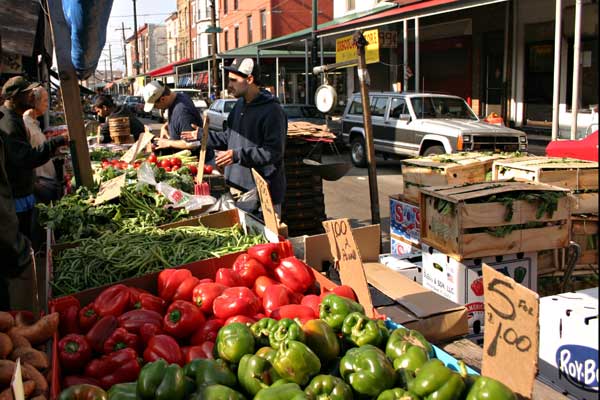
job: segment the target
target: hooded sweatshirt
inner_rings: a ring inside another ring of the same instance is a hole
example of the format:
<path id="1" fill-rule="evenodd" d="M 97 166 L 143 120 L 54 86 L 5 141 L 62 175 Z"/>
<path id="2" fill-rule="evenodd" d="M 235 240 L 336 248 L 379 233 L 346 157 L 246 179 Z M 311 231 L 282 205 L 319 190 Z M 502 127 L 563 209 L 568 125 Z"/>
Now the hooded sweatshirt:
<path id="1" fill-rule="evenodd" d="M 277 99 L 267 91 L 261 90 L 258 96 L 248 104 L 243 97 L 238 100 L 228 117 L 228 129 L 224 132 L 209 132 L 209 146 L 217 150 L 233 150 L 233 165 L 225 167 L 225 177 L 231 186 L 246 191 L 253 189 L 255 185 L 251 170 L 253 167 L 268 182 L 273 203 L 277 205 L 282 203 L 285 197 L 286 183 L 283 158 L 287 133 L 287 118 Z"/>

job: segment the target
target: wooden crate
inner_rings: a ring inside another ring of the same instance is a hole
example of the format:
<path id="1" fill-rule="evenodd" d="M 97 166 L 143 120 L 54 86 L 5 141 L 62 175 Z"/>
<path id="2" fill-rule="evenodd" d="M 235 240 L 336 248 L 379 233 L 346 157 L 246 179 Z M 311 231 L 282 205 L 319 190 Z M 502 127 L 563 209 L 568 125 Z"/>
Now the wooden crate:
<path id="1" fill-rule="evenodd" d="M 514 158 L 516 153 L 492 153 L 464 152 L 462 153 L 446 154 L 403 160 L 402 165 L 402 174 L 404 183 L 403 194 L 406 199 L 415 203 L 419 202 L 420 191 L 422 187 L 434 186 L 453 185 L 482 182 L 486 181 L 486 174 L 492 170 L 494 160 L 501 158 Z"/>
<path id="2" fill-rule="evenodd" d="M 531 182 L 548 184 L 570 189 L 575 199 L 573 209 L 573 214 L 583 214 L 598 213 L 598 191 L 599 185 L 598 162 L 593 162 L 566 158 L 546 157 L 527 157 L 518 159 L 496 160 L 493 164 L 493 180 L 513 179 Z"/>
<path id="3" fill-rule="evenodd" d="M 543 185 L 520 182 L 489 182 L 456 186 L 451 185 L 421 189 L 421 241 L 426 244 L 459 260 L 489 256 L 494 256 L 567 247 L 570 237 L 571 199 L 567 194 L 567 189 Z M 565 192 L 565 196 L 558 200 L 558 210 L 550 217 L 546 214 L 536 219 L 537 205 L 523 200 L 512 201 L 513 215 L 509 221 L 505 221 L 507 207 L 500 202 L 482 202 L 488 196 L 521 191 L 542 191 Z M 531 222 L 543 222 L 546 226 L 531 228 L 517 227 L 511 232 L 502 237 L 494 236 L 484 230 L 496 227 L 525 224 Z M 439 212 L 436 207 L 440 201 L 448 203 L 448 212 Z"/>

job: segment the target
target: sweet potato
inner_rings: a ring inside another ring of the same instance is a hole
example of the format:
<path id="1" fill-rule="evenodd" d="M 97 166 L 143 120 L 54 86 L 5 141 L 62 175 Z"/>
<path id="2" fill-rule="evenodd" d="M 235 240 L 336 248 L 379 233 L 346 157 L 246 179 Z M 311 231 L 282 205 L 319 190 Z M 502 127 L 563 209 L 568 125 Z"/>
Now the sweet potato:
<path id="1" fill-rule="evenodd" d="M 23 382 L 23 386 L 25 398 L 29 397 L 33 392 L 35 389 L 35 382 L 31 380 L 28 380 Z M 13 400 L 13 398 L 12 389 L 9 387 L 0 393 L 0 400 Z"/>
<path id="2" fill-rule="evenodd" d="M 35 345 L 43 343 L 50 339 L 58 327 L 59 319 L 59 314 L 56 312 L 45 316 L 32 325 L 26 326 L 16 326 L 11 329 L 11 332 L 18 334 L 24 337 L 33 345 Z"/>
<path id="3" fill-rule="evenodd" d="M 32 347 L 30 342 L 27 339 L 13 331 L 8 331 L 8 335 L 12 341 L 13 347 L 14 348 L 25 347 L 29 348 Z"/>
<path id="4" fill-rule="evenodd" d="M 30 313 L 18 312 L 14 315 L 15 322 L 15 326 L 28 326 L 33 324 L 33 317 Z"/>
<path id="5" fill-rule="evenodd" d="M 40 351 L 30 347 L 19 347 L 14 349 L 10 355 L 10 360 L 16 361 L 19 357 L 21 360 L 21 362 L 26 362 L 30 364 L 39 370 L 45 369 L 49 367 L 49 362 L 48 358 L 46 354 Z"/>
<path id="6" fill-rule="evenodd" d="M 36 395 L 43 394 L 47 393 L 48 389 L 48 382 L 44 376 L 35 368 L 28 363 L 23 361 L 22 366 L 23 378 L 27 380 L 33 380 L 36 386 L 33 393 Z"/>
<path id="7" fill-rule="evenodd" d="M 6 312 L 0 311 L 0 332 L 4 332 L 9 330 L 10 329 L 15 325 L 15 321 L 13 317 L 10 313 Z"/>
<path id="8" fill-rule="evenodd" d="M 7 334 L 0 332 L 0 358 L 2 359 L 6 358 L 9 353 L 13 350 L 13 343 L 9 336 Z"/>
<path id="9" fill-rule="evenodd" d="M 13 374 L 16 367 L 16 363 L 12 361 L 8 360 L 0 360 L 0 386 L 6 386 L 10 384 Z"/>
<path id="10" fill-rule="evenodd" d="M 30 400 L 47 400 L 47 397 L 44 395 L 38 395 L 36 396 L 29 399 Z"/>

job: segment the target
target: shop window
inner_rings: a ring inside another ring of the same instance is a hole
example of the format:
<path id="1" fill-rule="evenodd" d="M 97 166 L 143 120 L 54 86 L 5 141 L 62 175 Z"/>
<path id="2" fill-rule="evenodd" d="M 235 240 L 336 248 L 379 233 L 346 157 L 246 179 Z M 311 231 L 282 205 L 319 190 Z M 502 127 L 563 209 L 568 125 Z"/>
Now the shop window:
<path id="1" fill-rule="evenodd" d="M 349 114 L 360 115 L 364 114 L 363 113 L 363 110 L 362 101 L 359 97 L 352 102 L 352 103 L 349 110 Z"/>
<path id="2" fill-rule="evenodd" d="M 347 11 L 352 11 L 356 8 L 355 1 L 356 0 L 346 0 L 346 7 Z"/>
<path id="3" fill-rule="evenodd" d="M 229 39 L 228 41 L 229 32 L 230 31 L 226 30 L 224 32 L 224 46 L 226 51 L 229 50 Z"/>
<path id="4" fill-rule="evenodd" d="M 387 104 L 388 98 L 386 97 L 374 97 L 371 104 L 371 115 L 375 117 L 382 117 L 385 115 Z"/>
<path id="5" fill-rule="evenodd" d="M 247 33 L 248 43 L 252 43 L 253 40 L 252 35 L 252 17 L 253 16 L 249 15 L 245 18 L 247 18 Z"/>
<path id="6" fill-rule="evenodd" d="M 226 16 L 228 13 L 228 1 L 230 0 L 223 0 L 223 12 Z"/>
<path id="7" fill-rule="evenodd" d="M 234 0 L 234 10 L 238 10 L 239 5 L 239 1 L 238 0 Z"/>
<path id="8" fill-rule="evenodd" d="M 598 106 L 598 38 L 586 39 L 582 38 L 580 49 L 580 94 L 579 111 L 589 111 L 594 106 Z M 571 111 L 572 101 L 573 77 L 573 43 L 572 40 L 569 44 L 568 52 L 566 100 L 567 109 Z"/>
<path id="9" fill-rule="evenodd" d="M 236 26 L 234 29 L 234 44 L 235 48 L 238 48 L 239 46 L 239 27 Z"/>
<path id="10" fill-rule="evenodd" d="M 265 40 L 267 36 L 267 22 L 266 9 L 265 11 L 264 9 L 260 11 L 261 31 L 261 40 Z"/>

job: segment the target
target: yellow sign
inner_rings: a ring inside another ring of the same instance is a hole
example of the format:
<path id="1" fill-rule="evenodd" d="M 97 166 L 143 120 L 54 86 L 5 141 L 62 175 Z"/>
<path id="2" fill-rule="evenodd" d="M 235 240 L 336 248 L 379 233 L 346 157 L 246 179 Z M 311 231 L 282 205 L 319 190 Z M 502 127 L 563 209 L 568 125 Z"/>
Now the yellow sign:
<path id="1" fill-rule="evenodd" d="M 353 42 L 353 36 L 346 36 L 341 38 L 336 39 L 336 63 L 348 61 L 357 59 L 357 50 L 356 46 Z M 367 31 L 363 32 L 363 35 L 369 44 L 365 48 L 366 64 L 379 62 L 379 34 L 377 29 Z"/>

